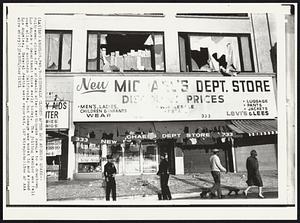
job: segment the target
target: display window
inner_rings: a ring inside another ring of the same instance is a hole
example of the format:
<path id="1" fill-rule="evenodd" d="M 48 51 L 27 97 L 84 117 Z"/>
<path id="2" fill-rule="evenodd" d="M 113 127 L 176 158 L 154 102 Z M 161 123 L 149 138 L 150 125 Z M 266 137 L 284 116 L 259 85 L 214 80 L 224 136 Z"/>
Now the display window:
<path id="1" fill-rule="evenodd" d="M 116 144 L 118 145 L 113 145 L 107 146 L 111 149 L 108 149 L 112 152 L 110 154 L 112 155 L 115 166 L 117 170 L 117 173 L 122 173 L 123 171 L 123 158 L 122 160 L 123 156 L 122 147 L 121 148 L 120 144 Z"/>
<path id="2" fill-rule="evenodd" d="M 71 69 L 71 58 L 72 36 L 72 32 L 70 31 L 52 31 L 48 30 L 46 31 L 45 40 L 45 61 L 46 71 L 70 71 Z"/>
<path id="3" fill-rule="evenodd" d="M 107 163 L 107 155 L 111 155 L 113 159 L 114 164 L 117 170 L 117 174 L 153 174 L 157 173 L 158 169 L 159 159 L 158 152 L 158 148 L 157 144 L 152 141 L 148 142 L 138 141 L 132 140 L 132 141 L 123 143 L 113 144 L 98 144 L 92 143 L 88 141 L 84 142 L 76 142 L 76 157 L 77 173 L 92 173 L 103 172 L 105 164 Z"/>
<path id="4" fill-rule="evenodd" d="M 140 149 L 140 145 L 136 143 L 130 143 L 125 146 L 124 159 L 124 161 L 125 173 L 130 174 L 141 173 L 141 164 Z"/>
<path id="5" fill-rule="evenodd" d="M 142 145 L 141 148 L 143 156 L 143 173 L 157 173 L 158 169 L 158 149 L 156 144 L 148 145 Z"/>
<path id="6" fill-rule="evenodd" d="M 100 145 L 92 143 L 77 143 L 77 155 L 78 169 L 78 173 L 87 173 L 100 172 L 102 171 L 101 164 L 101 154 Z"/>
<path id="7" fill-rule="evenodd" d="M 180 68 L 182 72 L 190 72 L 194 71 L 201 72 L 210 72 L 219 71 L 223 69 L 229 72 L 254 72 L 254 66 L 251 43 L 249 34 L 217 34 L 197 33 L 193 34 L 187 33 L 179 33 L 180 64 Z"/>
<path id="8" fill-rule="evenodd" d="M 138 32 L 111 32 L 89 31 L 87 39 L 88 40 L 87 55 L 87 71 L 117 72 L 130 71 L 165 71 L 164 48 L 164 41 L 162 33 Z"/>

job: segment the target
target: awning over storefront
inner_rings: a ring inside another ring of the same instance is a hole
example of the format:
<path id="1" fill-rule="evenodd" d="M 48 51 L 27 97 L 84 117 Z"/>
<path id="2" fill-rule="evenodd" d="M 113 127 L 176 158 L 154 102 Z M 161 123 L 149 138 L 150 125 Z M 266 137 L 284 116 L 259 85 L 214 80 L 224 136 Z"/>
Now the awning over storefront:
<path id="1" fill-rule="evenodd" d="M 64 138 L 68 138 L 68 134 L 67 131 L 61 131 L 51 130 L 47 130 L 46 133 L 46 140 L 49 141 L 54 140 L 58 140 Z"/>
<path id="2" fill-rule="evenodd" d="M 167 121 L 165 122 L 137 122 L 95 123 L 75 123 L 75 135 L 78 138 L 72 141 L 94 142 L 98 143 L 98 141 L 105 139 L 110 140 L 114 140 L 118 142 L 123 142 L 123 140 L 156 140 L 173 139 L 180 143 L 191 144 L 215 144 L 219 138 L 233 137 L 235 133 L 227 126 L 228 122 L 226 121 L 179 121 L 173 122 Z"/>
<path id="3" fill-rule="evenodd" d="M 154 122 L 154 124 L 156 132 L 158 132 L 162 134 L 165 133 L 196 133 L 217 131 L 224 132 L 228 131 L 226 121 L 178 121 L 174 122 Z"/>
<path id="4" fill-rule="evenodd" d="M 229 131 L 232 130 L 227 127 L 227 122 L 225 121 L 179 121 L 174 122 L 154 122 L 155 130 L 158 135 L 158 139 L 176 139 L 177 143 L 182 143 L 188 145 L 212 145 L 217 143 L 220 138 L 225 138 L 227 133 L 229 138 Z"/>
<path id="5" fill-rule="evenodd" d="M 95 136 L 95 138 L 100 138 L 104 135 L 102 134 L 111 135 L 113 138 L 121 136 L 124 136 L 133 132 L 145 133 L 152 132 L 154 131 L 154 127 L 153 122 L 140 122 L 136 123 L 134 122 L 126 123 L 128 122 L 116 123 L 106 123 L 102 122 L 100 123 L 75 123 L 75 130 L 78 135 L 83 136 L 87 136 L 92 132 L 94 132 Z"/>
<path id="6" fill-rule="evenodd" d="M 270 135 L 274 135 L 278 133 L 277 128 L 277 120 L 231 120 L 232 124 L 228 124 L 228 127 L 232 129 L 234 131 L 241 134 L 247 134 L 250 136 L 255 136 Z"/>
<path id="7" fill-rule="evenodd" d="M 90 140 L 92 138 L 96 140 L 104 139 L 115 140 L 121 143 L 126 136 L 130 135 L 134 138 L 139 138 L 140 135 L 145 135 L 154 132 L 154 126 L 153 122 L 134 122 L 126 123 L 128 122 L 112 123 L 108 123 L 103 122 L 99 123 L 75 123 L 75 136 L 84 137 L 89 138 L 89 142 L 94 140 Z"/>

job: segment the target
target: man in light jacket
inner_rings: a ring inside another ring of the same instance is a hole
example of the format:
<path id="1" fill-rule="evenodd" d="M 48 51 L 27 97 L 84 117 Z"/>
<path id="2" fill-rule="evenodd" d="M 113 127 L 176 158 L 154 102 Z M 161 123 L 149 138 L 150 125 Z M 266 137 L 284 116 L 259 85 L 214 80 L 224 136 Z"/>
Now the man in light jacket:
<path id="1" fill-rule="evenodd" d="M 222 197 L 220 182 L 220 172 L 228 172 L 225 170 L 227 169 L 223 167 L 221 163 L 218 155 L 219 151 L 219 150 L 215 148 L 215 149 L 212 150 L 213 154 L 210 158 L 210 163 L 211 173 L 213 177 L 214 180 L 214 184 L 212 188 L 211 189 L 211 195 L 214 195 L 215 193 L 216 190 L 217 192 L 218 198 L 221 199 Z"/>

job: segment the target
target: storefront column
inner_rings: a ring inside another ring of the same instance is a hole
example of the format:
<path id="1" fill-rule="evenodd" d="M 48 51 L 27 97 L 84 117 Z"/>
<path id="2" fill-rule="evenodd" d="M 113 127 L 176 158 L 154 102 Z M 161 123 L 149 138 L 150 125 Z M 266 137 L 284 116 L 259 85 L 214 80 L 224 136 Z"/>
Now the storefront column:
<path id="1" fill-rule="evenodd" d="M 74 142 L 71 141 L 71 133 L 74 133 L 74 125 L 72 124 L 71 123 L 69 131 L 68 144 L 68 172 L 67 177 L 72 180 L 73 178 L 74 173 L 76 173 L 76 166 L 75 151 L 75 147 Z"/>
<path id="2" fill-rule="evenodd" d="M 139 143 L 139 147 L 140 157 L 140 173 L 143 174 L 143 152 L 141 147 L 141 143 Z"/>
<path id="3" fill-rule="evenodd" d="M 122 174 L 125 175 L 125 144 L 121 144 L 122 152 Z"/>
<path id="4" fill-rule="evenodd" d="M 178 54 L 179 56 L 178 37 L 177 38 L 178 34 L 173 28 L 176 23 L 176 12 L 170 10 L 165 16 L 165 21 L 164 26 L 165 24 L 164 31 L 165 29 L 164 36 L 165 40 L 164 41 L 166 50 L 167 49 L 173 49 L 171 50 L 167 50 L 165 53 L 165 60 L 167 72 L 179 72 L 180 70 L 180 66 L 179 59 Z M 176 46 L 178 47 L 173 47 Z"/>
<path id="5" fill-rule="evenodd" d="M 250 14 L 250 22 L 251 20 L 253 38 L 255 39 L 254 44 L 257 60 L 258 72 L 272 73 L 273 71 L 272 62 L 271 64 L 270 49 L 271 49 L 270 40 L 268 35 L 266 35 L 266 30 L 268 30 L 268 26 L 266 18 L 266 14 L 260 13 L 253 13 L 255 14 Z"/>
<path id="6" fill-rule="evenodd" d="M 86 48 L 82 46 L 87 46 L 87 33 L 85 21 L 86 19 L 84 14 L 75 14 L 74 17 L 76 21 L 76 26 L 73 27 L 72 34 L 72 46 L 73 44 L 72 51 L 72 61 L 71 71 L 74 72 L 85 72 L 86 70 L 86 57 L 81 55 L 86 55 Z"/>
<path id="7" fill-rule="evenodd" d="M 107 152 L 107 145 L 105 144 L 101 144 L 100 147 L 102 152 L 101 161 L 101 169 L 103 173 L 104 171 L 104 165 L 107 163 L 105 162 L 104 164 L 103 160 L 106 160 Z"/>
<path id="8" fill-rule="evenodd" d="M 72 145 L 74 146 L 75 158 L 75 173 L 78 173 L 78 158 L 79 154 L 78 156 L 78 150 L 79 146 L 81 146 L 80 142 L 76 142 Z"/>
<path id="9" fill-rule="evenodd" d="M 184 162 L 182 149 L 180 147 L 176 147 L 174 148 L 175 152 L 175 172 L 176 176 L 178 174 L 184 174 Z"/>
<path id="10" fill-rule="evenodd" d="M 159 154 L 158 148 L 157 146 L 156 158 L 156 162 L 157 160 L 156 165 L 157 171 L 159 168 L 159 161 L 160 163 L 159 157 L 160 159 Z"/>
<path id="11" fill-rule="evenodd" d="M 232 137 L 231 142 L 232 147 L 231 145 L 232 154 L 232 158 L 233 168 L 233 172 L 236 173 L 236 164 L 235 149 L 234 144 L 234 140 Z"/>

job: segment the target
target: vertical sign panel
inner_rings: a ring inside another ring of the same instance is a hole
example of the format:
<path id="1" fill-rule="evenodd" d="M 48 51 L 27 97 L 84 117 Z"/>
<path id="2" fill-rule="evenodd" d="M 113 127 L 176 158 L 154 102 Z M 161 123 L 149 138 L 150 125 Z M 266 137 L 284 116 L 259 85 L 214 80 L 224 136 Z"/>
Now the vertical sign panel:
<path id="1" fill-rule="evenodd" d="M 9 191 L 8 204 L 28 204 L 32 203 L 36 204 L 45 202 L 46 198 L 46 157 L 45 116 L 45 82 L 44 59 L 44 25 L 43 17 L 29 10 L 30 14 L 23 13 L 26 9 L 21 10 L 17 7 L 11 7 L 8 16 L 8 67 L 9 93 L 8 97 L 9 109 L 9 147 L 8 145 L 9 161 L 8 172 L 9 176 L 8 189 Z"/>
<path id="2" fill-rule="evenodd" d="M 47 101 L 46 104 L 46 116 L 45 114 L 46 122 L 46 129 L 68 129 L 69 127 L 69 101 Z"/>

